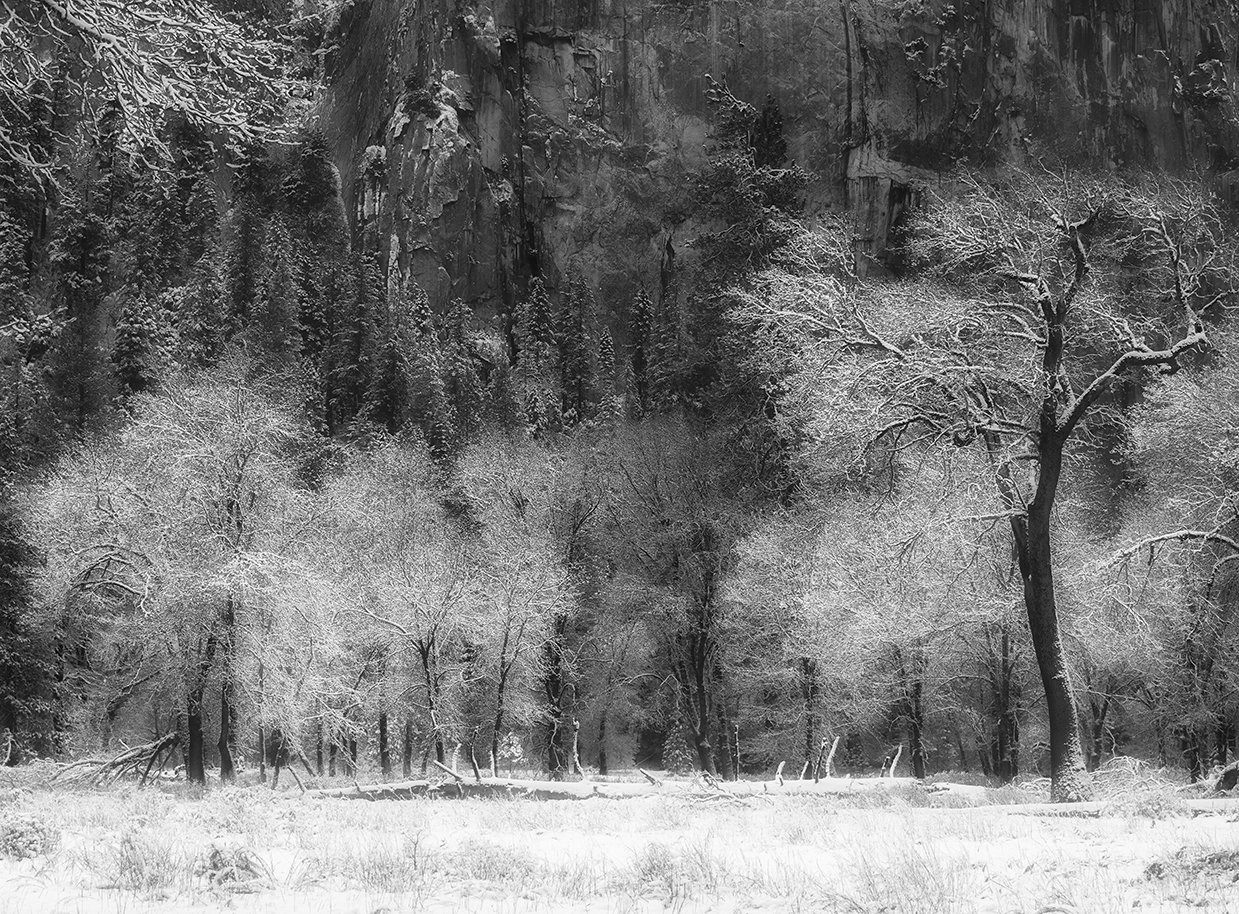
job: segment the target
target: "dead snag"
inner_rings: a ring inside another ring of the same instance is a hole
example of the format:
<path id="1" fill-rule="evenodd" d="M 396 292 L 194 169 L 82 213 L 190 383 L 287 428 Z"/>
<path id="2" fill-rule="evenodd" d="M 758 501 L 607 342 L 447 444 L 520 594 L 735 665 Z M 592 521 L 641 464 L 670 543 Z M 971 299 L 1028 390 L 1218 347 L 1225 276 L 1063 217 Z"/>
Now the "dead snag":
<path id="1" fill-rule="evenodd" d="M 825 762 L 825 776 L 829 778 L 833 776 L 832 770 L 833 760 L 840 742 L 840 737 L 836 736 L 833 741 L 831 748 Z"/>

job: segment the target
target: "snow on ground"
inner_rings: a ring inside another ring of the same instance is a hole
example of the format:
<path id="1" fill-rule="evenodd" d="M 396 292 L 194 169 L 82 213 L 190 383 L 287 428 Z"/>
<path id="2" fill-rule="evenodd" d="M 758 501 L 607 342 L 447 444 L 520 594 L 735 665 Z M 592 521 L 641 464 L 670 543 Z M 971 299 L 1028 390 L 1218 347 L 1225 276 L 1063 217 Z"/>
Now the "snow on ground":
<path id="1" fill-rule="evenodd" d="M 1222 911 L 1239 912 L 1239 823 L 1232 814 L 1194 815 L 1179 802 L 1115 804 L 1096 817 L 1031 816 L 1018 805 L 938 809 L 918 790 L 885 798 L 759 797 L 708 800 L 672 797 L 546 802 L 519 799 L 374 801 L 315 799 L 254 787 L 213 790 L 200 797 L 164 789 L 81 791 L 22 790 L 0 798 L 0 849 L 6 823 L 34 821 L 47 824 L 55 845 L 29 860 L 0 857 L 0 914 L 117 914 L 229 912 L 275 914 L 398 914 L 418 912 L 651 914 L 655 912 L 909 912 L 913 914 Z"/>

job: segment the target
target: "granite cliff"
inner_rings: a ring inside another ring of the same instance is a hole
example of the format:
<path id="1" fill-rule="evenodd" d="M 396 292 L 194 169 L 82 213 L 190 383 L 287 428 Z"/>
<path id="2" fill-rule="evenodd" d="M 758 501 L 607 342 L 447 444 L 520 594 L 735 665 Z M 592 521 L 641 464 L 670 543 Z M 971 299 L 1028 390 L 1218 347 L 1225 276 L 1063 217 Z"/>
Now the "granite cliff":
<path id="1" fill-rule="evenodd" d="M 1234 110 L 1237 10 L 1219 0 L 1010 0 L 963 0 L 957 5 L 921 0 L 575 0 L 422 0 L 355 0 L 322 37 L 328 90 L 317 115 L 331 138 L 356 236 L 387 263 L 420 281 L 438 307 L 457 296 L 488 312 L 510 303 L 531 274 L 581 273 L 597 291 L 603 308 L 617 313 L 639 283 L 654 292 L 668 264 L 699 229 L 686 198 L 686 179 L 702 163 L 711 120 L 704 94 L 709 75 L 754 105 L 773 97 L 781 109 L 791 157 L 812 175 L 807 213 L 845 205 L 854 220 L 858 253 L 880 256 L 892 223 L 922 184 L 955 162 L 1062 160 L 1113 169 L 1139 164 L 1170 169 L 1210 168 L 1227 187 L 1239 142 Z"/>

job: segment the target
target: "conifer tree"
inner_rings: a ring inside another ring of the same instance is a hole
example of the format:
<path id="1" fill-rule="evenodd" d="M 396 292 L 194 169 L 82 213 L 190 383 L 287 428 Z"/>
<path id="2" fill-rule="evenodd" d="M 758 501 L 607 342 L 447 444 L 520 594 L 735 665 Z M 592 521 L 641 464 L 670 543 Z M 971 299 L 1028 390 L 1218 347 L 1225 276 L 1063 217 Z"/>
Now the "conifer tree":
<path id="1" fill-rule="evenodd" d="M 651 338 L 655 317 L 654 305 L 644 289 L 639 289 L 630 306 L 628 326 L 628 342 L 636 414 L 644 414 L 650 407 L 649 367 Z"/>
<path id="2" fill-rule="evenodd" d="M 264 273 L 264 252 L 267 248 L 265 230 L 271 214 L 271 162 L 265 148 L 256 147 L 245 150 L 236 168 L 233 188 L 235 196 L 226 221 L 224 256 L 224 284 L 234 320 L 242 327 L 247 323 L 261 289 Z"/>
<path id="3" fill-rule="evenodd" d="M 443 359 L 440 341 L 426 293 L 414 282 L 407 285 L 398 283 L 393 296 L 388 303 L 388 317 L 382 344 L 376 356 L 375 375 L 367 401 L 366 416 L 395 432 L 408 428 L 420 429 L 436 459 L 447 459 L 453 446 L 453 418 L 444 380 Z"/>
<path id="4" fill-rule="evenodd" d="M 296 278 L 298 271 L 292 239 L 284 226 L 278 223 L 268 229 L 264 254 L 265 268 L 254 304 L 253 323 L 258 338 L 266 351 L 278 359 L 287 360 L 297 356 L 301 348 L 301 332 L 300 319 L 302 310 Z"/>
<path id="5" fill-rule="evenodd" d="M 693 756 L 691 736 L 688 729 L 681 716 L 677 713 L 674 724 L 666 734 L 663 747 L 663 769 L 671 774 L 684 775 L 692 773 L 696 767 Z"/>
<path id="6" fill-rule="evenodd" d="M 615 394 L 615 368 L 616 358 L 614 340 L 609 327 L 603 327 L 599 338 L 598 353 L 598 386 L 601 393 L 604 397 L 609 397 Z"/>
<path id="7" fill-rule="evenodd" d="M 536 278 L 531 281 L 528 293 L 520 307 L 515 328 L 515 337 L 517 345 L 517 368 L 523 382 L 530 384 L 543 380 L 542 376 L 553 368 L 553 349 L 555 337 L 552 305 L 547 291 L 541 279 Z"/>
<path id="8" fill-rule="evenodd" d="M 594 358 L 595 319 L 593 298 L 583 280 L 577 279 L 569 283 L 569 292 L 559 313 L 558 340 L 563 419 L 566 426 L 571 426 L 588 418 L 592 412 L 597 392 L 597 370 Z"/>
<path id="9" fill-rule="evenodd" d="M 351 271 L 352 289 L 339 298 L 330 327 L 331 342 L 325 362 L 324 377 L 327 424 L 333 433 L 339 431 L 360 414 L 366 402 L 373 379 L 375 351 L 378 345 L 377 317 L 385 306 L 380 272 L 372 257 L 355 262 Z"/>
<path id="10" fill-rule="evenodd" d="M 173 332 L 167 313 L 159 302 L 143 291 L 133 290 L 126 300 L 117 323 L 116 340 L 112 357 L 117 378 L 127 393 L 140 393 L 153 387 L 165 369 L 174 344 Z"/>
<path id="11" fill-rule="evenodd" d="M 542 281 L 536 278 L 531 282 L 528 294 L 520 307 L 515 329 L 517 347 L 516 374 L 525 408 L 526 419 L 533 434 L 558 431 L 562 427 L 560 387 L 557 368 L 555 328 L 550 298 Z"/>
<path id="12" fill-rule="evenodd" d="M 674 301 L 664 300 L 655 313 L 646 350 L 647 361 L 646 366 L 647 389 L 650 409 L 661 411 L 673 409 L 680 401 L 681 383 L 685 356 L 681 338 L 681 324 L 678 304 Z"/>
<path id="13" fill-rule="evenodd" d="M 0 495 L 0 735 L 6 730 L 13 734 L 17 751 L 10 754 L 8 761 L 11 765 L 20 762 L 25 750 L 45 751 L 50 748 L 53 711 L 53 663 L 48 639 L 41 637 L 34 620 L 34 597 L 31 581 L 35 565 L 35 552 L 22 536 L 16 515 L 11 505 Z M 4 477 L 6 468 L 0 466 L 0 477 Z M 4 480 L 0 478 L 0 490 L 4 488 Z"/>
<path id="14" fill-rule="evenodd" d="M 456 436 L 458 440 L 466 440 L 480 428 L 483 416 L 484 395 L 474 358 L 471 334 L 472 311 L 464 301 L 459 299 L 453 302 L 447 318 L 447 334 L 445 356 L 447 395 L 457 422 Z"/>
<path id="15" fill-rule="evenodd" d="M 624 392 L 617 390 L 616 377 L 616 355 L 614 341 L 609 327 L 604 327 L 601 333 L 598 348 L 598 384 L 600 392 L 599 416 L 608 422 L 615 422 L 623 416 L 624 408 Z"/>
<path id="16" fill-rule="evenodd" d="M 505 360 L 492 369 L 489 387 L 490 414 L 497 425 L 510 435 L 519 436 L 526 434 L 529 430 L 528 419 L 515 373 L 513 369 Z"/>
<path id="17" fill-rule="evenodd" d="M 298 142 L 281 183 L 280 199 L 296 246 L 299 251 L 297 281 L 301 306 L 302 353 L 317 359 L 329 345 L 334 316 L 332 310 L 340 295 L 342 274 L 346 273 L 347 227 L 339 195 L 338 181 L 325 139 L 319 132 L 309 132 Z"/>
<path id="18" fill-rule="evenodd" d="M 215 364 L 223 351 L 224 345 L 234 328 L 230 325 L 226 311 L 224 292 L 212 255 L 208 251 L 192 268 L 184 285 L 167 292 L 170 310 L 175 314 L 180 357 L 191 364 L 204 367 Z"/>
<path id="19" fill-rule="evenodd" d="M 751 142 L 755 167 L 760 168 L 780 168 L 787 159 L 787 143 L 783 130 L 783 123 L 778 102 L 773 96 L 768 94 L 764 104 L 753 125 Z"/>
<path id="20" fill-rule="evenodd" d="M 6 393 L 0 401 L 0 413 L 7 413 L 10 439 L 2 443 L 15 449 L 19 447 L 28 404 L 25 392 L 25 364 L 30 355 L 30 347 L 35 343 L 36 325 L 35 316 L 28 290 L 28 279 L 22 236 L 19 226 L 0 208 L 0 369 L 3 373 L 0 390 Z"/>
<path id="21" fill-rule="evenodd" d="M 105 336 L 108 321 L 104 305 L 109 289 L 109 254 L 114 240 L 104 201 L 87 185 L 64 191 L 54 227 L 54 237 L 49 249 L 49 262 L 55 276 L 54 315 L 66 327 L 57 337 L 48 359 L 48 380 L 55 406 L 48 414 L 48 422 L 82 428 L 112 400 L 111 373 Z"/>

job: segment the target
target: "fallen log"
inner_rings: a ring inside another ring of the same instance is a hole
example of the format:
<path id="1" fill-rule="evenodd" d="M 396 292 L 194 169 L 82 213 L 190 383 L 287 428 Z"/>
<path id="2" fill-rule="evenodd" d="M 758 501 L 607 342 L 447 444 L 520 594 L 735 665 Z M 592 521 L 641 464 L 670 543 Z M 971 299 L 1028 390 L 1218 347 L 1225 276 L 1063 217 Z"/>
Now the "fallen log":
<path id="1" fill-rule="evenodd" d="M 429 781 L 421 780 L 362 786 L 355 784 L 351 786 L 338 788 L 323 788 L 306 791 L 307 796 L 317 798 L 339 798 L 372 800 L 385 799 L 409 799 L 427 794 L 431 785 Z"/>
<path id="2" fill-rule="evenodd" d="M 823 778 L 816 782 L 808 780 L 741 781 L 731 782 L 725 787 L 713 779 L 687 780 L 662 780 L 642 771 L 648 782 L 572 782 L 484 777 L 477 781 L 472 781 L 442 765 L 444 771 L 454 780 L 435 783 L 419 781 L 325 789 L 307 792 L 307 796 L 347 799 L 402 799 L 418 796 L 452 798 L 503 797 L 550 800 L 616 799 L 656 796 L 675 796 L 697 798 L 724 795 L 734 797 L 784 794 L 825 796 L 900 791 L 919 783 L 906 778 Z"/>

